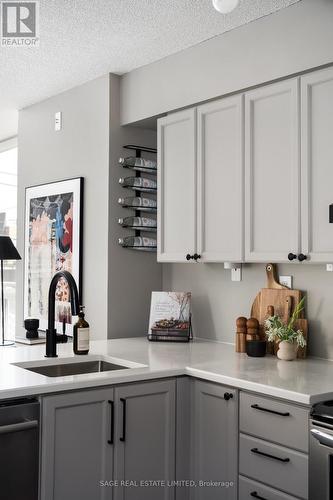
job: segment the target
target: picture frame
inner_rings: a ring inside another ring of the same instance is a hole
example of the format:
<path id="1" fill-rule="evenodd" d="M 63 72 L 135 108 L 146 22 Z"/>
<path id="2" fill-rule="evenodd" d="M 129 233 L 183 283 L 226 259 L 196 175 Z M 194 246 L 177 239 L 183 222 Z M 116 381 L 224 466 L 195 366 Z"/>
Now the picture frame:
<path id="1" fill-rule="evenodd" d="M 32 317 L 40 320 L 40 331 L 45 331 L 47 327 L 48 311 L 48 291 L 51 280 L 55 273 L 61 270 L 67 270 L 72 274 L 78 287 L 80 304 L 82 302 L 83 216 L 84 177 L 78 177 L 27 187 L 25 191 L 24 283 L 24 318 Z M 64 324 L 66 328 L 66 334 L 73 335 L 73 324 L 70 305 L 69 291 L 65 280 L 60 280 L 56 292 L 56 309 L 55 313 L 56 321 L 55 325 L 57 332 L 62 333 Z"/>
<path id="2" fill-rule="evenodd" d="M 191 292 L 170 292 L 164 291 L 155 292 L 153 291 L 151 295 L 151 302 L 149 323 L 148 332 L 148 340 L 153 341 L 162 341 L 187 342 L 192 339 L 191 308 Z"/>

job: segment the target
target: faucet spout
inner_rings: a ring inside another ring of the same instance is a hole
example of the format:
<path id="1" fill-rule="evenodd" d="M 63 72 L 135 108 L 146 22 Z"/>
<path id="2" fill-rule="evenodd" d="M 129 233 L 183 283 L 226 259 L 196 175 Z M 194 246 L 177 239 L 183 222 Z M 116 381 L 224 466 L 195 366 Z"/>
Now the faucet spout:
<path id="1" fill-rule="evenodd" d="M 77 286 L 73 276 L 67 271 L 58 271 L 53 277 L 50 284 L 48 298 L 48 328 L 46 331 L 46 357 L 57 357 L 56 345 L 63 337 L 63 335 L 58 335 L 55 328 L 55 296 L 57 285 L 60 279 L 65 279 L 68 285 L 70 292 L 70 298 L 72 315 L 76 316 L 79 311 L 79 295 Z"/>

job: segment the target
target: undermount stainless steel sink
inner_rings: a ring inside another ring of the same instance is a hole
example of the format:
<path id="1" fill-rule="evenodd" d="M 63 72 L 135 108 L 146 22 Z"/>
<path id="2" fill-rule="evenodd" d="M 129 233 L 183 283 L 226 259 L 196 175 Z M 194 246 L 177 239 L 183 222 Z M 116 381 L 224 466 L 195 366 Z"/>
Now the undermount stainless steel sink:
<path id="1" fill-rule="evenodd" d="M 106 361 L 100 360 L 95 361 L 81 362 L 61 364 L 47 365 L 30 367 L 24 368 L 30 371 L 49 377 L 60 377 L 74 375 L 94 373 L 99 372 L 103 372 L 115 370 L 120 370 L 127 369 L 130 367 L 110 363 Z"/>
<path id="2" fill-rule="evenodd" d="M 13 365 L 26 370 L 32 372 L 48 377 L 59 377 L 98 373 L 116 371 L 137 368 L 147 368 L 147 366 L 139 363 L 118 358 L 100 355 L 89 355 L 82 359 L 78 359 L 78 357 L 51 359 L 46 359 L 37 361 L 29 361 L 13 363 Z"/>

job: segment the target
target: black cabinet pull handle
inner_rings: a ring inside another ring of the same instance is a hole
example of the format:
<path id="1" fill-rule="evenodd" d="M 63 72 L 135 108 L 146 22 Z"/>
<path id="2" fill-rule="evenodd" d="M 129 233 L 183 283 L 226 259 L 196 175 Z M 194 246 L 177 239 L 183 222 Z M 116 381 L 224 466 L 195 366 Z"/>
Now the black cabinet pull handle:
<path id="1" fill-rule="evenodd" d="M 297 255 L 293 253 L 289 253 L 288 256 L 288 260 L 291 261 L 295 260 L 297 257 Z"/>
<path id="2" fill-rule="evenodd" d="M 110 417 L 111 421 L 110 434 L 110 439 L 108 440 L 108 444 L 114 444 L 114 402 L 110 400 L 108 402 L 110 405 Z"/>
<path id="3" fill-rule="evenodd" d="M 252 448 L 251 451 L 253 453 L 276 460 L 280 461 L 285 463 L 290 462 L 290 458 L 282 458 L 263 452 L 262 452 L 256 448 Z"/>
<path id="4" fill-rule="evenodd" d="M 196 253 L 193 255 L 193 258 L 197 263 L 198 259 L 201 259 L 201 255 L 200 255 Z"/>
<path id="5" fill-rule="evenodd" d="M 258 494 L 256 491 L 254 491 L 250 493 L 250 496 L 255 498 L 259 500 L 267 500 L 266 498 L 259 495 Z"/>
<path id="6" fill-rule="evenodd" d="M 307 260 L 307 256 L 301 253 L 302 254 L 299 254 L 298 258 L 299 262 L 304 262 L 302 261 Z"/>
<path id="7" fill-rule="evenodd" d="M 227 401 L 233 398 L 233 394 L 231 393 L 226 393 L 228 392 L 224 393 L 224 399 Z"/>
<path id="8" fill-rule="evenodd" d="M 120 441 L 125 442 L 126 436 L 126 399 L 122 398 L 120 398 L 120 402 L 122 403 L 122 434 L 120 437 Z"/>
<path id="9" fill-rule="evenodd" d="M 251 404 L 251 408 L 261 411 L 277 415 L 285 417 L 290 416 L 290 413 L 288 412 L 281 412 L 274 410 L 262 407 L 261 407 L 257 404 L 253 404 L 252 406 Z"/>
<path id="10" fill-rule="evenodd" d="M 194 259 L 194 256 L 189 254 L 186 255 L 186 260 L 188 261 Z"/>

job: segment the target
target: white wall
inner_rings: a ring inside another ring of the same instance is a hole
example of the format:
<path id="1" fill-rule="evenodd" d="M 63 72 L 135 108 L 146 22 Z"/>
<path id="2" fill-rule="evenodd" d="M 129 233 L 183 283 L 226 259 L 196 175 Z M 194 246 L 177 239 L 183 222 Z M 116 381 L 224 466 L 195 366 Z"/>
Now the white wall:
<path id="1" fill-rule="evenodd" d="M 232 92 L 318 66 L 333 62 L 333 31 L 332 27 L 333 11 L 333 0 L 303 0 L 278 12 L 211 39 L 198 45 L 133 71 L 122 77 L 122 123 L 130 123 Z"/>
<path id="2" fill-rule="evenodd" d="M 121 128 L 119 118 L 119 77 L 107 75 L 58 95 L 21 111 L 19 115 L 18 206 L 18 247 L 22 256 L 24 247 L 24 223 L 25 187 L 80 176 L 85 177 L 83 267 L 83 300 L 93 339 L 146 334 L 151 289 L 161 289 L 161 267 L 156 262 L 156 255 L 145 255 L 120 248 L 117 242 L 122 230 L 116 222 L 122 210 L 117 201 L 121 188 L 117 182 L 123 172 L 115 163 L 122 152 L 121 144 L 130 142 L 156 145 L 156 133 L 132 127 Z M 22 333 L 21 327 L 23 320 L 23 262 L 18 269 L 17 318 L 18 334 Z M 57 110 L 63 112 L 63 131 L 54 132 L 54 114 Z"/>

